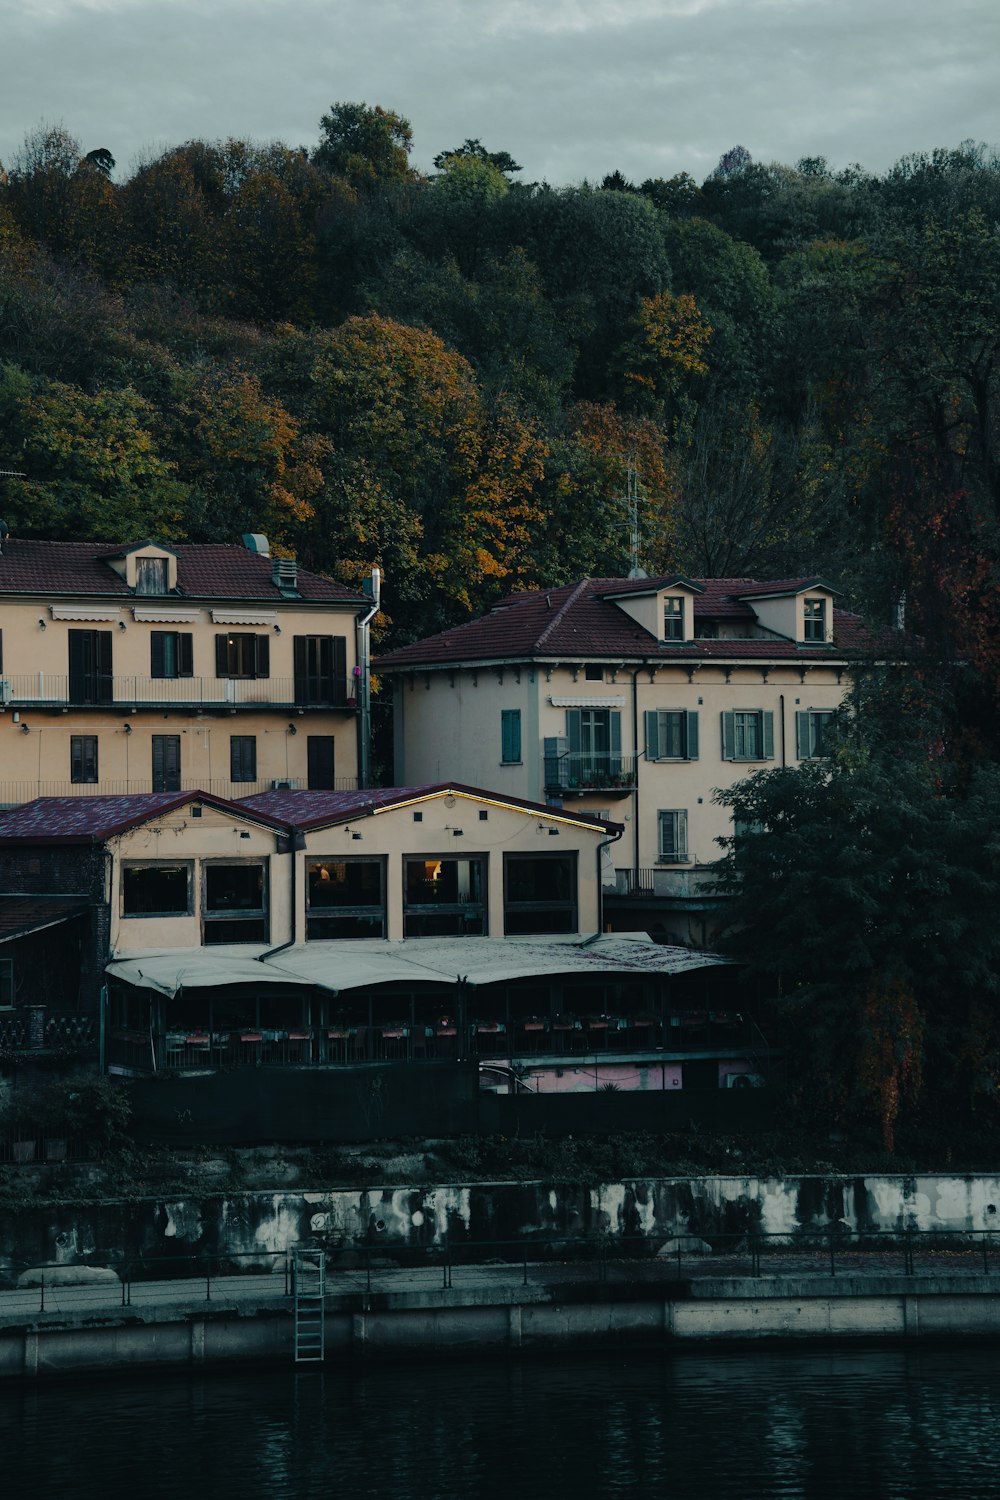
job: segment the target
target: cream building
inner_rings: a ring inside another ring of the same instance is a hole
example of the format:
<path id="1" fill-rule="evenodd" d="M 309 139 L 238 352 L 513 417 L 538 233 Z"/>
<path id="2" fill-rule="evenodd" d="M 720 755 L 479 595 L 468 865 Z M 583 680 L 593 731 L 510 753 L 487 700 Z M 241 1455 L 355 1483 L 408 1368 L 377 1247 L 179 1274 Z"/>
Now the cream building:
<path id="1" fill-rule="evenodd" d="M 0 805 L 11 806 L 41 795 L 102 795 L 195 789 L 236 797 L 282 784 L 329 789 L 356 787 L 366 739 L 364 649 L 371 600 L 331 580 L 304 571 L 293 560 L 270 558 L 264 537 L 247 537 L 245 545 L 118 546 L 11 539 L 0 528 Z"/>
<path id="2" fill-rule="evenodd" d="M 733 1009 L 733 971 L 718 957 L 653 943 L 643 933 L 603 935 L 603 860 L 623 829 L 576 809 L 550 807 L 453 783 L 348 792 L 278 790 L 233 803 L 202 793 L 46 798 L 0 813 L 0 860 L 16 917 L 30 888 L 64 891 L 58 911 L 51 896 L 41 898 L 41 915 L 49 924 L 78 922 L 84 907 L 92 916 L 84 956 L 88 979 L 72 1009 L 99 1034 L 103 1066 L 125 1075 L 206 1074 L 252 1074 L 258 1100 L 273 1099 L 274 1069 L 409 1063 L 452 1064 L 442 1083 L 472 1076 L 487 1090 L 594 1093 L 603 1088 L 657 1093 L 726 1088 L 769 1072 L 767 1045 L 747 1018 Z M 11 1012 L 0 1024 L 19 1024 L 23 992 L 29 1021 L 50 1028 L 60 1017 L 39 1014 L 39 1001 L 21 989 L 18 950 L 10 950 Z"/>
<path id="3" fill-rule="evenodd" d="M 435 779 L 446 772 L 510 795 L 540 799 L 625 823 L 625 836 L 613 847 L 609 909 L 617 926 L 657 926 L 678 941 L 710 941 L 711 899 L 705 888 L 706 873 L 722 852 L 718 841 L 732 833 L 728 812 L 713 803 L 713 794 L 758 770 L 822 757 L 825 730 L 844 696 L 850 660 L 865 643 L 860 620 L 835 607 L 836 591 L 821 579 L 695 581 L 676 576 L 657 579 L 587 579 L 574 585 L 513 596 L 479 619 L 387 654 L 375 667 L 393 686 L 397 780 Z"/>

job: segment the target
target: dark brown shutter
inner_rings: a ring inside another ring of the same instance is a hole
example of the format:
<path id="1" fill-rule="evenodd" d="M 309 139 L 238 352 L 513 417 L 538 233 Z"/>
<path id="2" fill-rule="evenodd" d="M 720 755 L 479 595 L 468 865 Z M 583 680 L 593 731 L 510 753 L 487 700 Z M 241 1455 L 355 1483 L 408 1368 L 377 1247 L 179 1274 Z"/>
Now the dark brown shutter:
<path id="1" fill-rule="evenodd" d="M 221 678 L 229 677 L 229 658 L 228 635 L 216 635 L 216 675 Z"/>
<path id="2" fill-rule="evenodd" d="M 177 668 L 178 676 L 189 677 L 193 675 L 193 635 L 189 632 L 177 634 Z"/>

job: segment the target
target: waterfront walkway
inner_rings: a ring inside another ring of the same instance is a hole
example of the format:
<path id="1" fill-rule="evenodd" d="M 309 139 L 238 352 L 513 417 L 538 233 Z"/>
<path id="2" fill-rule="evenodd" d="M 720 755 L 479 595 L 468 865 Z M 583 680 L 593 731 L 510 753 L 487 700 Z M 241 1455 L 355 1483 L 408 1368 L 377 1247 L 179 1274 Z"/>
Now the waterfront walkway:
<path id="1" fill-rule="evenodd" d="M 729 1293 L 734 1283 L 753 1283 L 773 1296 L 797 1295 L 810 1288 L 828 1290 L 837 1284 L 856 1295 L 884 1287 L 887 1280 L 919 1290 L 944 1278 L 954 1287 L 1000 1292 L 1000 1253 L 985 1254 L 981 1246 L 953 1249 L 922 1249 L 917 1255 L 903 1245 L 867 1251 L 840 1251 L 833 1260 L 827 1251 L 773 1251 L 754 1260 L 746 1254 L 670 1254 L 646 1259 L 616 1258 L 612 1250 L 596 1259 L 532 1260 L 524 1257 L 500 1264 L 462 1263 L 443 1257 L 436 1263 L 402 1268 L 373 1257 L 370 1265 L 340 1265 L 335 1253 L 328 1262 L 327 1299 L 329 1307 L 361 1307 L 374 1301 L 385 1307 L 448 1298 L 447 1293 L 495 1304 L 548 1299 L 578 1289 L 606 1286 L 614 1297 L 634 1287 L 642 1296 L 675 1295 L 682 1286 L 699 1296 Z M 274 1255 L 268 1268 L 251 1273 L 174 1276 L 168 1279 L 121 1279 L 106 1272 L 107 1279 L 81 1286 L 60 1284 L 69 1268 L 38 1268 L 36 1285 L 0 1291 L 0 1326 L 128 1314 L 155 1319 L 172 1311 L 190 1314 L 232 1310 L 238 1315 L 287 1310 L 291 1300 L 289 1272 L 284 1256 Z"/>

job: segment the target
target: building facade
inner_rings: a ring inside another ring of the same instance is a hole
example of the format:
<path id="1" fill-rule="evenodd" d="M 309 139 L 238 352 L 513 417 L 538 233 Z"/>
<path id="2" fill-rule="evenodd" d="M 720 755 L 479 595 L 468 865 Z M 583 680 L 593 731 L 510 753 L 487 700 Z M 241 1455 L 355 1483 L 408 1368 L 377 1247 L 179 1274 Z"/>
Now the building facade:
<path id="1" fill-rule="evenodd" d="M 46 795 L 120 795 L 195 789 L 236 798 L 281 784 L 328 789 L 356 787 L 365 737 L 363 644 L 371 600 L 335 582 L 307 572 L 290 559 L 270 558 L 264 537 L 247 538 L 247 546 L 67 543 L 0 538 L 0 805 L 11 806 Z"/>
<path id="2" fill-rule="evenodd" d="M 580 811 L 546 807 L 452 783 L 356 793 L 277 791 L 233 803 L 203 794 L 41 799 L 0 815 L 0 861 L 17 879 L 0 900 L 0 917 L 60 923 L 91 948 L 82 955 L 89 982 L 72 981 L 63 1008 L 35 1016 L 14 951 L 0 1028 L 71 1029 L 99 1037 L 104 1067 L 128 1076 L 228 1074 L 257 1069 L 261 1089 L 274 1069 L 439 1063 L 474 1072 L 491 1091 L 563 1092 L 716 1090 L 769 1072 L 767 1043 L 735 1004 L 733 970 L 716 957 L 659 945 L 640 935 L 602 936 L 601 866 L 604 849 L 622 830 Z M 44 894 L 61 884 L 77 897 Z M 37 892 L 31 912 L 24 888 Z"/>
<path id="3" fill-rule="evenodd" d="M 822 757 L 829 721 L 844 699 L 850 662 L 866 642 L 860 620 L 836 607 L 836 591 L 821 579 L 696 581 L 674 576 L 657 579 L 590 579 L 562 588 L 513 596 L 480 619 L 385 655 L 376 670 L 392 683 L 397 779 L 435 778 L 445 765 L 471 781 L 623 822 L 625 835 L 613 848 L 608 911 L 616 927 L 654 927 L 676 942 L 710 942 L 713 901 L 706 879 L 732 829 L 728 813 L 712 795 L 756 771 Z"/>

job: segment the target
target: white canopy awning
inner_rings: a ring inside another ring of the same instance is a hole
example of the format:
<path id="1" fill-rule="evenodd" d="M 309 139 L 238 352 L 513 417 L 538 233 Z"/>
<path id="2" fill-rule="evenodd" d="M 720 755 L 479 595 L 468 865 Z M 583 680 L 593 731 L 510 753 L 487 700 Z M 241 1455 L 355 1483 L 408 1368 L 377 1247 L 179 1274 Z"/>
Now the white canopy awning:
<path id="1" fill-rule="evenodd" d="M 183 988 L 217 987 L 239 984 L 281 983 L 320 987 L 334 993 L 398 982 L 485 985 L 547 976 L 597 974 L 677 974 L 728 962 L 717 955 L 654 943 L 646 934 L 608 934 L 591 939 L 547 935 L 503 938 L 429 938 L 392 942 L 365 939 L 299 944 L 261 960 L 264 948 L 203 948 L 140 953 L 110 962 L 107 973 L 137 987 L 148 987 L 171 997 Z"/>

